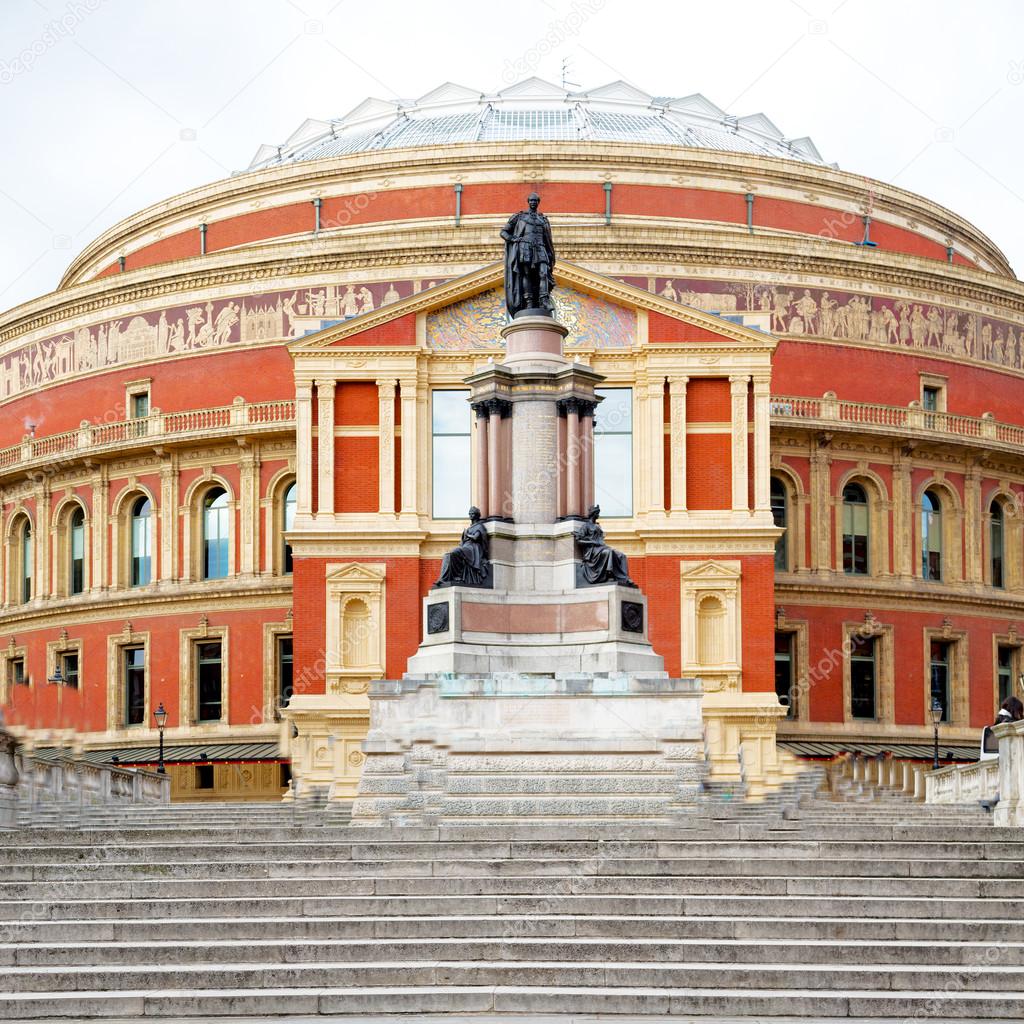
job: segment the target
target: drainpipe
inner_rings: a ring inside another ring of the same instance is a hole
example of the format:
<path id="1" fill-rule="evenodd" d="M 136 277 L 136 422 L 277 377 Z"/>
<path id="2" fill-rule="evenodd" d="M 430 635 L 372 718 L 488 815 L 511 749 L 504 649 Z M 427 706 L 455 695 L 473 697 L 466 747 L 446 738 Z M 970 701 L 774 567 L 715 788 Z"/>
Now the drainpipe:
<path id="1" fill-rule="evenodd" d="M 948 244 L 946 251 L 947 259 L 948 263 L 953 264 L 954 260 L 954 254 L 955 250 L 953 244 Z"/>
<path id="2" fill-rule="evenodd" d="M 318 235 L 321 229 L 321 225 L 322 197 L 317 197 L 312 201 L 315 209 L 315 220 L 314 235 Z"/>
<path id="3" fill-rule="evenodd" d="M 612 215 L 612 195 L 613 185 L 611 181 L 606 181 L 602 184 L 605 195 L 605 222 L 606 226 L 611 225 Z"/>
<path id="4" fill-rule="evenodd" d="M 207 252 L 207 223 L 201 223 L 199 227 L 200 231 L 200 251 L 201 255 L 205 255 Z"/>
<path id="5" fill-rule="evenodd" d="M 461 221 L 463 184 L 459 182 L 454 185 L 455 199 L 455 226 L 459 228 Z"/>
<path id="6" fill-rule="evenodd" d="M 751 191 L 745 194 L 746 206 L 747 229 L 750 234 L 754 234 L 753 221 L 753 217 L 754 195 Z"/>
<path id="7" fill-rule="evenodd" d="M 124 272 L 126 268 L 126 257 L 122 255 L 118 257 L 119 267 L 119 272 Z"/>

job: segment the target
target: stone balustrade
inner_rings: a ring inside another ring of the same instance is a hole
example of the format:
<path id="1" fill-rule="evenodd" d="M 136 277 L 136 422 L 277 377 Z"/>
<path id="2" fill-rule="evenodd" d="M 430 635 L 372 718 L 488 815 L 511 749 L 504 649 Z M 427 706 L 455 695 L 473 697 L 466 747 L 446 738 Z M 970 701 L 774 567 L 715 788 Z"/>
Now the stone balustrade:
<path id="1" fill-rule="evenodd" d="M 996 826 L 1024 826 L 1024 721 L 993 726 L 993 732 L 999 742 L 998 771 L 998 786 L 999 800 L 994 809 L 993 818 Z"/>
<path id="2" fill-rule="evenodd" d="M 912 402 L 907 406 L 895 406 L 839 400 L 834 392 L 828 391 L 820 398 L 793 396 L 772 396 L 770 404 L 772 425 L 798 425 L 912 437 L 927 435 L 967 444 L 981 444 L 990 448 L 1018 452 L 1024 443 L 1024 426 L 998 422 L 990 412 L 978 417 L 922 409 L 920 402 Z"/>
<path id="3" fill-rule="evenodd" d="M 950 765 L 925 774 L 925 802 L 931 804 L 968 804 L 983 801 L 994 801 L 998 792 L 999 776 L 999 761 L 995 758 L 974 763 Z"/>
<path id="4" fill-rule="evenodd" d="M 43 464 L 68 463 L 109 450 L 125 451 L 175 441 L 185 441 L 195 437 L 209 438 L 224 435 L 271 433 L 295 426 L 295 403 L 293 399 L 250 403 L 237 397 L 230 406 L 166 412 L 155 409 L 146 417 L 95 423 L 83 421 L 78 429 L 37 438 L 28 435 L 18 444 L 0 450 L 0 474 L 23 471 Z"/>

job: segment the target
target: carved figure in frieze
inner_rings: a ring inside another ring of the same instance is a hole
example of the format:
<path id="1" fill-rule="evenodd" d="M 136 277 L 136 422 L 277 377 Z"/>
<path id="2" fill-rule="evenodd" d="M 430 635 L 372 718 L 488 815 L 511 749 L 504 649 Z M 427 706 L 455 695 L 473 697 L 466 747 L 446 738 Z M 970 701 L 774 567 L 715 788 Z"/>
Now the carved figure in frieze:
<path id="1" fill-rule="evenodd" d="M 966 316 L 964 343 L 966 354 L 973 357 L 977 349 L 977 316 L 972 313 Z"/>
<path id="2" fill-rule="evenodd" d="M 453 586 L 491 587 L 493 578 L 489 558 L 489 537 L 479 509 L 474 506 L 469 511 L 470 525 L 463 531 L 460 544 L 444 555 L 440 575 L 433 588 Z"/>
<path id="3" fill-rule="evenodd" d="M 785 292 L 773 288 L 772 295 L 772 329 L 784 332 L 787 330 L 787 323 L 785 318 L 789 313 L 793 297 L 793 292 Z"/>
<path id="4" fill-rule="evenodd" d="M 389 283 L 388 288 L 383 297 L 382 304 L 385 305 L 399 301 L 401 296 L 395 287 L 394 283 Z"/>
<path id="5" fill-rule="evenodd" d="M 820 336 L 829 338 L 834 336 L 835 328 L 835 311 L 838 305 L 835 300 L 830 298 L 828 291 L 822 293 L 820 300 Z"/>
<path id="6" fill-rule="evenodd" d="M 353 286 L 349 284 L 341 298 L 341 312 L 344 317 L 352 317 L 358 315 L 359 311 L 359 302 Z"/>
<path id="7" fill-rule="evenodd" d="M 677 293 L 674 287 L 671 279 L 666 281 L 664 286 L 660 292 L 660 296 L 671 301 L 677 301 Z"/>
<path id="8" fill-rule="evenodd" d="M 629 577 L 627 556 L 609 547 L 605 541 L 603 529 L 597 523 L 600 513 L 600 506 L 594 505 L 589 509 L 586 520 L 575 529 L 575 537 L 581 559 L 579 569 L 578 585 L 595 585 L 610 583 L 633 587 L 637 586 Z"/>
<path id="9" fill-rule="evenodd" d="M 797 313 L 802 317 L 804 325 L 805 332 L 809 334 L 814 334 L 816 330 L 817 324 L 818 304 L 812 296 L 809 289 L 804 289 L 803 295 L 796 302 L 794 306 Z"/>
<path id="10" fill-rule="evenodd" d="M 888 305 L 883 308 L 883 316 L 885 336 L 885 340 L 892 345 L 898 345 L 900 340 L 899 331 L 899 322 L 893 311 Z"/>
<path id="11" fill-rule="evenodd" d="M 374 309 L 374 301 L 372 293 L 367 286 L 362 286 L 358 293 L 359 303 L 359 312 L 362 313 L 372 312 Z"/>
<path id="12" fill-rule="evenodd" d="M 225 344 L 229 339 L 232 327 L 239 322 L 238 312 L 240 307 L 235 303 L 229 302 L 219 311 L 214 324 L 213 339 L 215 344 Z"/>
<path id="13" fill-rule="evenodd" d="M 910 308 L 909 304 L 901 300 L 896 303 L 896 310 L 899 317 L 900 329 L 899 335 L 901 344 L 906 345 L 911 345 L 911 321 Z"/>
<path id="14" fill-rule="evenodd" d="M 941 314 L 938 308 L 934 306 L 929 308 L 927 315 L 927 344 L 931 347 L 941 347 L 941 338 L 943 330 L 943 323 Z"/>
<path id="15" fill-rule="evenodd" d="M 981 328 L 981 358 L 987 360 L 991 360 L 992 356 L 992 327 L 990 322 L 986 321 Z"/>
<path id="16" fill-rule="evenodd" d="M 911 314 L 910 327 L 911 325 L 911 338 L 914 347 L 920 348 L 924 347 L 927 323 L 926 318 L 920 305 L 914 305 Z"/>

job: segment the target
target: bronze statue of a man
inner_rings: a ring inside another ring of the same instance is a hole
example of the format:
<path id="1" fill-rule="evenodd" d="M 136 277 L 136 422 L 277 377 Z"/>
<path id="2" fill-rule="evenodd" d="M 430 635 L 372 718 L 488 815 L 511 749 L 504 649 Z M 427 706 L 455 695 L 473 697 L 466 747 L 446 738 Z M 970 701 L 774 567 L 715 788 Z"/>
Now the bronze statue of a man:
<path id="1" fill-rule="evenodd" d="M 555 257 L 549 220 L 538 211 L 540 196 L 534 192 L 527 199 L 529 209 L 513 214 L 500 234 L 505 241 L 505 288 L 507 309 L 511 319 L 524 310 L 539 315 L 553 316 L 555 309 L 550 295 L 554 286 L 553 269 Z"/>
<path id="2" fill-rule="evenodd" d="M 463 531 L 459 546 L 446 553 L 443 557 L 440 576 L 432 589 L 458 585 L 489 588 L 493 585 L 489 555 L 489 537 L 479 509 L 474 506 L 469 511 L 470 525 Z"/>

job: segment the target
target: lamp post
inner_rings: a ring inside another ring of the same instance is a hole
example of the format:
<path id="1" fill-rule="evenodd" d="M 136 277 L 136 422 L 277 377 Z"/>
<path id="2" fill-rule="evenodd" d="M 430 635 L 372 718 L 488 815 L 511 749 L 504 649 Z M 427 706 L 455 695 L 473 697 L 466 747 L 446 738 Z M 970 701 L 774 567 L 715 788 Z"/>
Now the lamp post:
<path id="1" fill-rule="evenodd" d="M 931 719 L 933 724 L 934 736 L 934 747 L 933 770 L 938 770 L 940 766 L 939 761 L 939 725 L 943 716 L 943 706 L 938 700 L 933 698 L 930 710 Z"/>
<path id="2" fill-rule="evenodd" d="M 158 707 L 154 712 L 154 716 L 159 733 L 159 758 L 157 772 L 160 774 L 166 774 L 164 762 L 164 734 L 168 713 L 161 702 Z"/>

